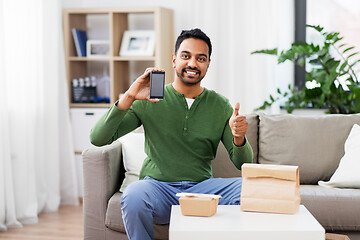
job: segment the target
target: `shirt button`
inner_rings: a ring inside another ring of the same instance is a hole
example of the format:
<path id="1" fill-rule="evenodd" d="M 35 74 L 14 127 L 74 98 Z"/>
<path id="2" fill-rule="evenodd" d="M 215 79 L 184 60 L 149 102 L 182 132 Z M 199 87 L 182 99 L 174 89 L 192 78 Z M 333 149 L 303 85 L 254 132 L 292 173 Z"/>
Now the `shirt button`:
<path id="1" fill-rule="evenodd" d="M 184 117 L 187 119 L 190 117 L 188 116 Z"/>
<path id="2" fill-rule="evenodd" d="M 187 131 L 187 128 L 185 126 L 184 131 Z"/>

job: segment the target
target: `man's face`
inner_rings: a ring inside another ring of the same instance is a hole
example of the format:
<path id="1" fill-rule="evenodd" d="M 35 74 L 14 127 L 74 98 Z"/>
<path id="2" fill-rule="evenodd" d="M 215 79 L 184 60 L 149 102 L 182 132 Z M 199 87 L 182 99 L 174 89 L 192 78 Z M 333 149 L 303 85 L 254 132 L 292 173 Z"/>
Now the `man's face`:
<path id="1" fill-rule="evenodd" d="M 210 63 L 209 54 L 209 50 L 208 46 L 205 41 L 199 39 L 190 38 L 183 40 L 178 49 L 177 54 L 172 56 L 173 66 L 175 69 L 177 76 L 182 82 L 188 85 L 195 85 L 199 83 L 204 77 L 206 73 Z"/>

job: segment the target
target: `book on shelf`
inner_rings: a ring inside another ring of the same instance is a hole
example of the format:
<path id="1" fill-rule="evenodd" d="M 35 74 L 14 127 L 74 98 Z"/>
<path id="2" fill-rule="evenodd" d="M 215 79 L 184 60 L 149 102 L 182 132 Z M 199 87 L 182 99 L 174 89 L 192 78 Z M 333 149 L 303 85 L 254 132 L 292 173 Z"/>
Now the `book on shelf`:
<path id="1" fill-rule="evenodd" d="M 86 31 L 80 30 L 81 29 L 72 28 L 72 33 L 74 41 L 77 54 L 77 56 L 82 57 L 86 57 L 86 46 L 87 38 Z"/>

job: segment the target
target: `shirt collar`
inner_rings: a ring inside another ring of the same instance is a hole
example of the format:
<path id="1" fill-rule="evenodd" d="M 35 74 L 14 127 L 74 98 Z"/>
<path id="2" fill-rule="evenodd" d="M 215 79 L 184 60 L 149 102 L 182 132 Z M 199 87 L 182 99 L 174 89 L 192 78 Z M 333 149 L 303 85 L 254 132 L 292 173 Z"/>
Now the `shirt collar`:
<path id="1" fill-rule="evenodd" d="M 173 87 L 171 83 L 169 83 L 166 87 L 168 90 L 169 88 L 169 91 L 180 97 L 186 98 L 184 96 L 184 94 L 182 94 L 176 91 Z M 198 96 L 194 99 L 200 99 L 204 97 L 207 93 L 208 90 L 204 87 L 204 91 Z"/>

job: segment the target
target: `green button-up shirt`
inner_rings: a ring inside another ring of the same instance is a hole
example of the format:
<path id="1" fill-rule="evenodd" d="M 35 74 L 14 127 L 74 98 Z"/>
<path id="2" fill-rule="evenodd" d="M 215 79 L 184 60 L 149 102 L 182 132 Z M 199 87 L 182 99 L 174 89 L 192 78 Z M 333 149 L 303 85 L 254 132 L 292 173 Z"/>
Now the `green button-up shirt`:
<path id="1" fill-rule="evenodd" d="M 213 91 L 205 88 L 202 94 L 197 97 L 189 109 L 184 95 L 177 92 L 169 83 L 165 88 L 164 95 L 164 100 L 154 103 L 144 100 L 135 100 L 129 110 L 119 110 L 114 104 L 108 111 L 97 123 L 91 131 L 90 138 L 93 145 L 100 146 L 109 144 L 120 137 L 143 125 L 145 134 L 145 150 L 147 157 L 144 162 L 140 174 L 140 180 L 147 176 L 162 181 L 191 181 L 200 182 L 212 176 L 211 160 L 215 158 L 218 145 L 221 140 L 224 144 L 234 165 L 239 169 L 244 162 L 252 162 L 253 154 L 251 147 L 247 140 L 243 146 L 236 147 L 233 142 L 233 137 L 228 122 L 233 112 L 232 107 L 227 99 Z"/>

